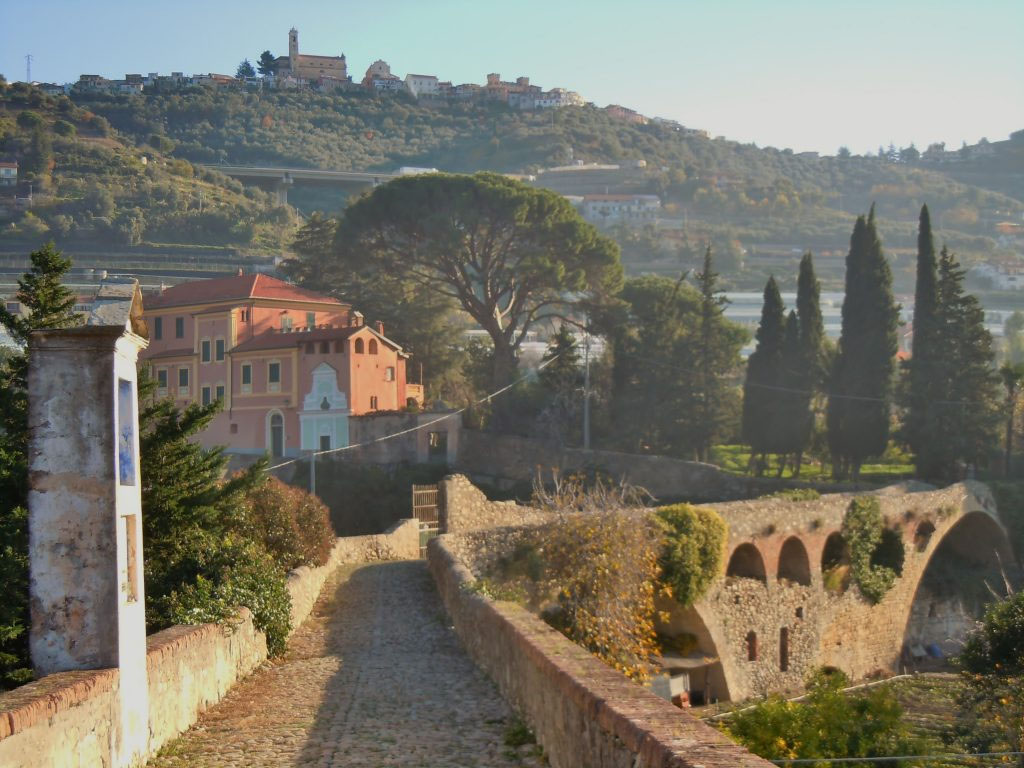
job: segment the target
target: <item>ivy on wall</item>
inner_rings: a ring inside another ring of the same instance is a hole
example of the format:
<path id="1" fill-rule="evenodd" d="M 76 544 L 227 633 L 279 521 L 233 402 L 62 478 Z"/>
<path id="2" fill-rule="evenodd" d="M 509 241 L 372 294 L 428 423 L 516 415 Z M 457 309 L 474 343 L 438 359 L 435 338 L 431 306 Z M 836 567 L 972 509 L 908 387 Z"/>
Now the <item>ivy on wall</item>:
<path id="1" fill-rule="evenodd" d="M 902 573 L 904 554 L 903 542 L 898 532 L 886 528 L 878 501 L 875 497 L 861 496 L 852 500 L 843 519 L 842 534 L 849 548 L 852 578 L 866 599 L 877 604 L 891 588 Z"/>
<path id="2" fill-rule="evenodd" d="M 659 562 L 662 583 L 670 588 L 675 600 L 686 607 L 698 600 L 721 574 L 725 556 L 728 532 L 727 524 L 716 511 L 687 504 L 676 504 L 657 509 L 655 518 L 664 532 L 664 538 Z"/>

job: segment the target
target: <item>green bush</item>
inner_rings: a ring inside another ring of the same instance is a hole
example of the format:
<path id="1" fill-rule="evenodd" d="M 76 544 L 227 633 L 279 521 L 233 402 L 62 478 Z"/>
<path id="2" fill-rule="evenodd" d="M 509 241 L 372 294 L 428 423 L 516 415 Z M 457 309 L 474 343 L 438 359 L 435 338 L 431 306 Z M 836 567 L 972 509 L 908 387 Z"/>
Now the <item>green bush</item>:
<path id="1" fill-rule="evenodd" d="M 685 504 L 677 504 L 656 509 L 654 516 L 663 532 L 664 542 L 659 560 L 662 583 L 669 587 L 675 600 L 684 605 L 690 605 L 700 598 L 722 571 L 728 533 L 727 523 L 713 510 Z"/>
<path id="2" fill-rule="evenodd" d="M 77 132 L 77 130 L 73 124 L 65 120 L 56 120 L 53 125 L 53 131 L 59 135 L 67 137 L 73 137 Z"/>
<path id="3" fill-rule="evenodd" d="M 766 495 L 761 498 L 778 498 L 796 502 L 809 501 L 820 499 L 821 495 L 819 491 L 813 488 L 793 488 L 779 491 Z"/>
<path id="4" fill-rule="evenodd" d="M 902 572 L 904 553 L 903 541 L 896 532 L 886 531 L 878 500 L 869 496 L 861 496 L 852 500 L 844 516 L 842 534 L 849 547 L 851 576 L 863 595 L 872 603 L 878 603 L 894 584 L 896 579 Z"/>
<path id="5" fill-rule="evenodd" d="M 200 624 L 210 622 L 230 624 L 236 620 L 238 606 L 244 606 L 252 612 L 255 627 L 265 633 L 270 656 L 283 653 L 290 628 L 290 599 L 284 574 L 274 558 L 253 542 L 231 541 L 211 555 L 206 575 L 200 575 L 154 602 L 155 611 L 163 616 L 167 624 Z"/>

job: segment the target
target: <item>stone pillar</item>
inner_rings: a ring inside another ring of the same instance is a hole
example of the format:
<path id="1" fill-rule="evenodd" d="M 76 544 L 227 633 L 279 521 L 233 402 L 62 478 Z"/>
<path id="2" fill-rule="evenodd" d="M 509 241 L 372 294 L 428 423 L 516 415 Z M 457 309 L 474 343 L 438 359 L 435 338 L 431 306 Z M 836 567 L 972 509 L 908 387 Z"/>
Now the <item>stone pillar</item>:
<path id="1" fill-rule="evenodd" d="M 148 738 L 148 698 L 143 570 L 136 361 L 139 351 L 147 345 L 137 282 L 131 281 L 101 292 L 86 325 L 70 329 L 36 331 L 30 339 L 29 395 L 29 472 L 30 644 L 33 666 L 39 676 L 70 670 L 118 667 L 121 708 L 120 734 L 111 763 L 126 766 L 145 754 Z"/>

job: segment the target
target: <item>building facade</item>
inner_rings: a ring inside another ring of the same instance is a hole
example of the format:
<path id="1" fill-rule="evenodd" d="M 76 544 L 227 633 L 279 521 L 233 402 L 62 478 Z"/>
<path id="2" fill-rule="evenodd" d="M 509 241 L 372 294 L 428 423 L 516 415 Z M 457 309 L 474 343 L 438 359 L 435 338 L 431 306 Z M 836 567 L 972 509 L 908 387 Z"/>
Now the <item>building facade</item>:
<path id="1" fill-rule="evenodd" d="M 345 55 L 335 56 L 328 56 L 300 54 L 297 29 L 293 28 L 289 30 L 288 56 L 277 57 L 276 63 L 276 77 L 281 78 L 292 78 L 313 82 L 326 78 L 343 81 L 347 80 L 347 65 Z"/>
<path id="2" fill-rule="evenodd" d="M 234 453 L 294 456 L 305 450 L 327 450 L 349 445 L 349 416 L 401 410 L 411 402 L 422 404 L 422 386 L 406 384 L 406 355 L 398 344 L 384 336 L 383 328 L 364 325 L 362 314 L 342 302 L 261 274 L 239 276 L 184 283 L 144 299 L 144 309 L 151 342 L 143 357 L 149 364 L 159 397 L 172 397 L 178 406 L 222 400 L 223 407 L 200 438 L 204 445 L 226 445 Z"/>

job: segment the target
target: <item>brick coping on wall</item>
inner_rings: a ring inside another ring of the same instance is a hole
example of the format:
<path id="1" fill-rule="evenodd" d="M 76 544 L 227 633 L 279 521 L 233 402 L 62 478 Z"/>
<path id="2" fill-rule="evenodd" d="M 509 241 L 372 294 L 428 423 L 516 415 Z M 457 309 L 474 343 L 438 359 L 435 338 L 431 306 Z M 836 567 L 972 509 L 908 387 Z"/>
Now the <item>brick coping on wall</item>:
<path id="1" fill-rule="evenodd" d="M 4 739 L 26 730 L 80 704 L 85 701 L 115 689 L 118 685 L 119 673 L 117 669 L 101 669 L 97 670 L 69 671 L 50 675 L 0 695 L 0 740 Z"/>
<path id="2" fill-rule="evenodd" d="M 467 590 L 474 577 L 448 545 L 452 535 L 442 536 L 429 543 L 428 553 L 429 566 L 454 627 L 474 660 L 495 680 L 505 697 L 521 712 L 535 730 L 538 740 L 557 767 L 610 765 L 613 752 L 622 757 L 623 748 L 634 757 L 634 766 L 649 768 L 765 768 L 772 764 L 750 753 L 718 731 L 649 692 L 597 659 L 515 603 L 490 600 Z M 579 733 L 567 733 L 566 722 L 539 716 L 552 697 L 558 697 L 578 713 L 584 724 Z M 543 690 L 522 691 L 527 676 L 538 679 Z M 594 733 L 587 733 L 586 723 L 596 724 L 603 733 L 595 745 Z"/>

